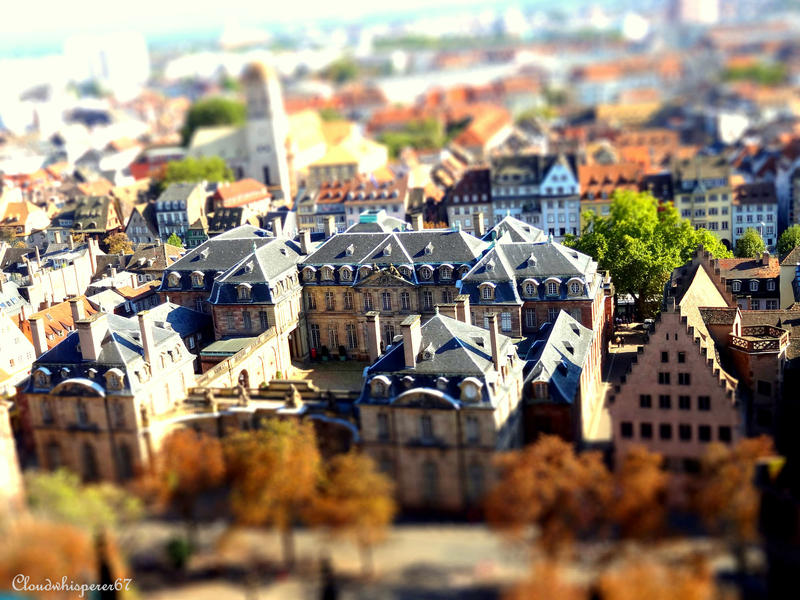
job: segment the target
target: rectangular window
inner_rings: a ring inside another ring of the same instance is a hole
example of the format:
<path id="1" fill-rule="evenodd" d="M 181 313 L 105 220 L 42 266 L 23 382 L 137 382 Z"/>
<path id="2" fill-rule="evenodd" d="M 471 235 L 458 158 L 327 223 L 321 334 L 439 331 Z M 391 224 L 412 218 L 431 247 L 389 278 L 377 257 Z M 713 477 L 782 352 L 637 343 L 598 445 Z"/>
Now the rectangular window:
<path id="1" fill-rule="evenodd" d="M 686 386 L 690 385 L 690 373 L 686 373 L 684 372 L 678 374 L 678 384 L 681 385 L 686 385 Z"/>
<path id="2" fill-rule="evenodd" d="M 665 440 L 672 440 L 672 425 L 667 423 L 663 423 L 659 425 L 659 435 L 660 439 Z"/>
<path id="3" fill-rule="evenodd" d="M 511 316 L 510 312 L 501 312 L 501 331 L 506 332 L 510 332 L 512 328 L 511 321 Z"/>
<path id="4" fill-rule="evenodd" d="M 364 310 L 367 311 L 372 311 L 373 309 L 373 301 L 372 294 L 368 292 L 364 294 Z"/>
<path id="5" fill-rule="evenodd" d="M 549 308 L 548 311 L 548 320 L 550 323 L 554 323 L 557 318 L 560 311 L 560 309 L 558 308 Z"/>
<path id="6" fill-rule="evenodd" d="M 679 439 L 682 441 L 690 441 L 692 438 L 692 428 L 690 424 L 679 424 Z"/>
<path id="7" fill-rule="evenodd" d="M 227 313 L 226 315 L 227 329 L 230 330 L 234 330 L 235 328 L 235 319 L 233 313 Z"/>
<path id="8" fill-rule="evenodd" d="M 686 356 L 685 352 L 678 352 L 677 355 L 678 363 L 685 363 L 686 361 Z"/>
<path id="9" fill-rule="evenodd" d="M 537 324 L 536 318 L 536 314 L 535 309 L 525 309 L 525 320 L 526 328 L 535 328 Z"/>
<path id="10" fill-rule="evenodd" d="M 662 351 L 661 354 L 661 363 L 668 363 L 669 361 L 669 353 L 665 351 Z"/>
<path id="11" fill-rule="evenodd" d="M 310 326 L 311 338 L 311 342 L 312 348 L 320 349 L 321 345 L 320 334 L 320 329 L 318 324 L 311 324 Z"/>
<path id="12" fill-rule="evenodd" d="M 690 396 L 686 395 L 679 395 L 679 410 L 691 410 L 691 400 Z"/>
<path id="13" fill-rule="evenodd" d="M 466 443 L 470 445 L 475 445 L 479 444 L 480 438 L 479 422 L 477 417 L 473 416 L 467 416 L 465 422 Z"/>
<path id="14" fill-rule="evenodd" d="M 621 425 L 620 433 L 622 438 L 629 439 L 633 437 L 633 426 L 632 422 L 628 421 L 623 421 Z"/>
<path id="15" fill-rule="evenodd" d="M 652 439 L 653 435 L 652 424 L 650 423 L 640 423 L 640 437 L 643 439 Z"/>
<path id="16" fill-rule="evenodd" d="M 698 410 L 703 411 L 710 411 L 710 396 L 698 396 Z"/>
<path id="17" fill-rule="evenodd" d="M 718 440 L 721 442 L 730 443 L 732 438 L 730 426 L 719 426 L 718 431 Z"/>
<path id="18" fill-rule="evenodd" d="M 356 328 L 354 324 L 346 324 L 346 330 L 348 349 L 352 350 L 358 348 L 358 343 L 357 339 Z"/>
<path id="19" fill-rule="evenodd" d="M 382 292 L 382 305 L 384 311 L 392 311 L 391 293 L 389 292 Z"/>
<path id="20" fill-rule="evenodd" d="M 708 425 L 700 425 L 698 428 L 698 437 L 699 441 L 704 442 L 711 442 L 711 427 Z"/>
<path id="21" fill-rule="evenodd" d="M 378 413 L 377 418 L 377 436 L 379 441 L 389 441 L 389 431 L 388 418 L 387 414 L 383 413 Z"/>
<path id="22" fill-rule="evenodd" d="M 422 415 L 420 418 L 420 430 L 421 440 L 429 442 L 433 440 L 433 425 L 431 417 L 428 415 Z"/>
<path id="23" fill-rule="evenodd" d="M 243 311 L 242 316 L 243 322 L 243 326 L 244 330 L 248 331 L 252 329 L 251 315 L 250 315 L 249 311 Z"/>
<path id="24" fill-rule="evenodd" d="M 347 310 L 352 310 L 353 308 L 353 296 L 352 292 L 346 291 L 344 294 L 344 309 Z"/>
<path id="25" fill-rule="evenodd" d="M 308 310 L 312 310 L 316 309 L 316 299 L 314 295 L 314 294 L 310 293 L 310 292 L 306 294 L 306 302 L 307 308 Z"/>
<path id="26" fill-rule="evenodd" d="M 339 343 L 338 332 L 338 328 L 334 325 L 329 325 L 328 330 L 328 336 L 329 348 L 331 351 L 338 350 Z"/>
<path id="27" fill-rule="evenodd" d="M 259 311 L 259 316 L 260 326 L 262 330 L 266 330 L 269 326 L 268 315 L 266 311 Z"/>
<path id="28" fill-rule="evenodd" d="M 408 292 L 403 291 L 400 295 L 401 305 L 401 310 L 407 311 L 410 310 L 410 296 Z"/>
<path id="29" fill-rule="evenodd" d="M 325 308 L 330 311 L 335 310 L 335 297 L 333 292 L 327 291 L 325 294 Z"/>
<path id="30" fill-rule="evenodd" d="M 671 395 L 659 395 L 659 408 L 664 410 L 671 409 Z"/>
<path id="31" fill-rule="evenodd" d="M 670 373 L 666 372 L 659 372 L 658 375 L 658 383 L 664 385 L 669 385 L 670 383 Z"/>
<path id="32" fill-rule="evenodd" d="M 652 406 L 652 400 L 651 395 L 647 394 L 641 394 L 639 400 L 640 404 L 640 408 L 651 408 Z"/>
<path id="33" fill-rule="evenodd" d="M 433 296 L 431 290 L 424 290 L 423 293 L 423 309 L 429 310 L 433 308 Z"/>

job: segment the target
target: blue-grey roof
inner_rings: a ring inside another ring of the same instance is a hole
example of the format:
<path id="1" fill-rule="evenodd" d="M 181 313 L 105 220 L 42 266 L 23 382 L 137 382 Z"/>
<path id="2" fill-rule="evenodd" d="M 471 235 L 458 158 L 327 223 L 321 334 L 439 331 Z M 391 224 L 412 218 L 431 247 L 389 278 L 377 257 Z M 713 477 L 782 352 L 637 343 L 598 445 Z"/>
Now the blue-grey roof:
<path id="1" fill-rule="evenodd" d="M 211 330 L 213 326 L 211 316 L 207 314 L 182 306 L 170 302 L 166 302 L 150 309 L 148 313 L 152 321 L 158 325 L 168 324 L 168 328 L 170 328 L 183 338 L 196 333 L 204 333 Z"/>

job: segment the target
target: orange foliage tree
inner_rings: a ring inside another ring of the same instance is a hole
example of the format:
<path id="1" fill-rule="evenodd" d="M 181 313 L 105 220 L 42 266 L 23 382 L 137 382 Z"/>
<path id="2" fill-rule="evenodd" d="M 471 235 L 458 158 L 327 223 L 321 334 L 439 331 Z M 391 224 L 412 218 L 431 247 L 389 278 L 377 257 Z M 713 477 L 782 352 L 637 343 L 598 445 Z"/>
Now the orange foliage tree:
<path id="1" fill-rule="evenodd" d="M 620 535 L 625 538 L 653 538 L 663 533 L 665 527 L 667 490 L 669 476 L 662 468 L 663 458 L 659 454 L 649 452 L 645 447 L 637 446 L 630 449 L 624 457 L 614 475 L 615 481 L 615 494 L 609 506 L 609 520 L 618 527 Z"/>
<path id="2" fill-rule="evenodd" d="M 501 455 L 497 461 L 499 473 L 498 483 L 487 496 L 486 505 L 487 519 L 492 526 L 517 535 L 524 533 L 529 526 L 538 526 L 539 542 L 547 554 L 554 555 L 569 545 L 575 535 L 588 531 L 600 522 L 613 492 L 612 478 L 602 461 L 599 453 L 589 452 L 576 455 L 570 444 L 555 436 L 542 436 L 537 442 L 521 450 Z"/>
<path id="3" fill-rule="evenodd" d="M 335 456 L 327 465 L 321 481 L 319 494 L 314 500 L 307 516 L 311 524 L 328 528 L 336 535 L 346 535 L 352 538 L 358 547 L 362 557 L 362 568 L 366 574 L 372 571 L 371 549 L 374 544 L 383 540 L 396 512 L 396 505 L 393 498 L 393 482 L 377 469 L 373 460 L 368 455 L 352 451 Z"/>
<path id="4" fill-rule="evenodd" d="M 10 525 L 8 530 L 0 532 L 3 542 L 0 546 L 0 580 L 4 589 L 11 589 L 15 577 L 19 574 L 29 577 L 29 584 L 45 584 L 48 578 L 54 582 L 61 582 L 62 577 L 77 584 L 86 584 L 97 583 L 97 570 L 96 559 L 92 540 L 88 533 L 73 525 L 53 523 L 48 521 L 26 519 Z M 63 593 L 45 592 L 35 594 L 31 597 L 78 598 L 80 591 Z"/>
<path id="5" fill-rule="evenodd" d="M 756 464 L 760 459 L 773 453 L 772 440 L 765 436 L 741 440 L 736 446 L 732 447 L 717 443 L 710 444 L 701 462 L 701 469 L 694 492 L 694 506 L 711 531 L 725 537 L 732 546 L 742 569 L 747 568 L 744 559 L 746 545 L 757 539 L 760 495 L 754 481 Z"/>
<path id="6" fill-rule="evenodd" d="M 217 488 L 225 481 L 225 466 L 221 443 L 218 439 L 187 429 L 181 429 L 170 434 L 164 441 L 153 462 L 152 469 L 142 477 L 141 488 L 145 494 L 155 498 L 161 506 L 173 508 L 179 512 L 187 524 L 189 538 L 193 537 L 194 524 L 197 500 L 201 493 Z"/>
<path id="7" fill-rule="evenodd" d="M 311 422 L 299 423 L 288 420 L 270 419 L 265 422 L 264 428 L 253 432 L 243 432 L 227 440 L 225 446 L 225 455 L 231 479 L 231 503 L 234 514 L 239 523 L 251 525 L 272 525 L 279 531 L 282 541 L 284 560 L 288 567 L 294 563 L 293 527 L 313 501 L 319 477 L 320 459 L 313 428 Z"/>
<path id="8" fill-rule="evenodd" d="M 716 596 L 711 572 L 706 562 L 702 560 L 687 566 L 674 566 L 644 561 L 637 561 L 601 575 L 598 583 L 599 597 L 603 600 L 638 600 L 646 598 L 648 600 L 710 600 Z"/>
<path id="9" fill-rule="evenodd" d="M 516 585 L 503 596 L 504 600 L 586 600 L 588 596 L 587 591 L 581 587 L 566 581 L 557 564 L 552 561 L 545 561 L 535 566 L 531 577 Z"/>

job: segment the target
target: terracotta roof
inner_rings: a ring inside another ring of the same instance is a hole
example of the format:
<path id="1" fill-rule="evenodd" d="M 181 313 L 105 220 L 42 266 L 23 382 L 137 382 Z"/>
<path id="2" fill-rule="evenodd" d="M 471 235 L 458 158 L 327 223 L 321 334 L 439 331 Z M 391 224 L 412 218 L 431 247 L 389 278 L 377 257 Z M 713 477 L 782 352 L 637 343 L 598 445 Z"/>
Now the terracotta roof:
<path id="1" fill-rule="evenodd" d="M 227 184 L 220 185 L 214 195 L 220 199 L 225 207 L 234 207 L 239 206 L 271 197 L 265 185 L 251 178 L 248 178 Z"/>
<path id="2" fill-rule="evenodd" d="M 154 280 L 136 288 L 129 286 L 124 286 L 117 288 L 114 290 L 128 300 L 135 300 L 155 292 L 156 288 L 160 287 L 161 281 L 159 280 Z"/>
<path id="3" fill-rule="evenodd" d="M 721 275 L 727 279 L 774 278 L 780 276 L 780 265 L 777 257 L 770 256 L 767 266 L 763 264 L 762 259 L 740 258 L 731 258 L 717 259 L 717 263 L 721 271 Z"/>
<path id="4" fill-rule="evenodd" d="M 483 147 L 496 135 L 511 124 L 511 117 L 507 110 L 499 107 L 492 109 L 484 110 L 476 114 L 465 130 L 455 138 L 455 142 L 460 145 L 468 148 L 478 146 Z"/>
<path id="5" fill-rule="evenodd" d="M 61 341 L 66 338 L 67 334 L 75 328 L 69 301 L 65 301 L 38 312 L 30 316 L 41 316 L 44 323 L 45 333 L 48 349 L 55 347 Z M 29 320 L 24 320 L 17 324 L 27 339 L 33 342 L 30 324 Z M 84 296 L 81 296 L 84 311 L 84 315 L 89 316 L 98 312 Z"/>
<path id="6" fill-rule="evenodd" d="M 604 192 L 606 197 L 610 198 L 614 191 L 620 189 L 638 191 L 639 183 L 644 171 L 640 165 L 632 163 L 620 163 L 607 165 L 602 164 L 584 165 L 579 165 L 578 171 L 581 193 L 581 199 L 588 200 L 602 199 Z"/>
<path id="7" fill-rule="evenodd" d="M 110 194 L 114 187 L 108 180 L 101 178 L 94 181 L 77 184 L 78 189 L 84 196 L 104 196 Z"/>

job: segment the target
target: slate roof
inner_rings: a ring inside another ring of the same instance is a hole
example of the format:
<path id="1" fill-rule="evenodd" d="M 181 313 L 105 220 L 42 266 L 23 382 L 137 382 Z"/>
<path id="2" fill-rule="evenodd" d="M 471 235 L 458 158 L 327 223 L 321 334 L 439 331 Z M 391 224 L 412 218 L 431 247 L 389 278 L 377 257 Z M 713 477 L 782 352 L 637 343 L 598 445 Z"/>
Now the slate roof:
<path id="1" fill-rule="evenodd" d="M 144 372 L 144 352 L 141 341 L 141 334 L 137 316 L 128 318 L 112 314 L 102 315 L 107 321 L 108 328 L 101 343 L 98 360 L 92 361 L 83 358 L 79 349 L 79 331 L 72 331 L 62 342 L 39 357 L 32 366 L 32 373 L 42 366 L 50 372 L 50 383 L 48 390 L 59 384 L 70 380 L 80 382 L 93 388 L 101 394 L 105 392 L 105 373 L 112 368 L 120 369 L 125 374 L 123 390 L 108 390 L 104 393 L 125 395 L 134 394 L 158 378 L 147 381 L 140 380 L 139 374 Z M 154 324 L 151 329 L 157 351 L 173 350 L 178 345 L 184 347 L 177 333 Z M 35 387 L 35 378 L 31 377 L 26 392 L 45 391 Z M 185 360 L 189 359 L 192 354 L 186 353 Z"/>
<path id="2" fill-rule="evenodd" d="M 166 302 L 148 310 L 148 315 L 154 324 L 170 329 L 178 333 L 181 338 L 200 332 L 206 337 L 206 332 L 210 332 L 212 328 L 212 318 L 210 315 L 182 306 L 170 302 Z"/>
<path id="3" fill-rule="evenodd" d="M 547 236 L 544 231 L 507 214 L 502 220 L 489 230 L 487 232 L 482 239 L 485 241 L 491 241 L 506 236 L 502 241 L 521 242 L 541 242 L 547 240 Z"/>
<path id="4" fill-rule="evenodd" d="M 556 278 L 560 280 L 558 299 L 568 298 L 582 300 L 593 297 L 596 290 L 597 263 L 589 256 L 578 252 L 561 244 L 550 241 L 537 243 L 503 243 L 500 239 L 475 265 L 461 280 L 461 293 L 470 295 L 470 302 L 474 304 L 488 303 L 482 300 L 479 287 L 483 282 L 492 282 L 495 286 L 494 299 L 489 303 L 507 303 L 522 304 L 522 286 L 525 279 L 534 279 L 537 284 L 537 296 L 524 298 L 529 300 L 552 299 L 546 296 L 546 286 L 542 285 L 549 278 Z M 575 278 L 584 283 L 583 291 L 577 295 L 568 295 L 568 281 Z"/>
<path id="5" fill-rule="evenodd" d="M 493 157 L 491 161 L 492 179 L 497 182 L 503 183 L 538 184 L 542 182 L 550 170 L 557 164 L 561 164 L 568 168 L 577 179 L 578 168 L 576 155 L 559 154 L 541 155 L 526 154 L 520 155 Z M 503 175 L 511 177 L 510 181 L 503 179 Z"/>
<path id="6" fill-rule="evenodd" d="M 219 208 L 212 213 L 208 215 L 208 230 L 209 234 L 221 233 L 246 224 L 256 225 L 258 218 L 252 216 L 249 220 L 245 218 L 247 214 L 243 206 L 229 208 Z"/>
<path id="7" fill-rule="evenodd" d="M 78 205 L 75 210 L 74 218 L 73 229 L 81 232 L 96 233 L 105 233 L 109 227 L 107 226 L 110 206 L 112 202 L 111 198 L 107 196 L 92 196 L 78 201 Z"/>
<path id="8" fill-rule="evenodd" d="M 554 323 L 545 323 L 537 333 L 526 353 L 525 382 L 548 382 L 549 394 L 548 402 L 571 404 L 576 400 L 580 385 L 580 379 L 587 356 L 591 348 L 594 332 L 590 329 L 583 326 L 562 309 Z M 536 398 L 531 398 L 530 402 L 536 402 Z"/>
<path id="9" fill-rule="evenodd" d="M 165 202 L 170 202 L 181 201 L 186 202 L 190 196 L 194 193 L 197 188 L 205 189 L 202 183 L 194 183 L 182 182 L 170 184 L 161 194 L 156 201 L 155 207 L 156 211 L 161 210 Z M 173 209 L 164 209 L 168 211 Z"/>
<path id="10" fill-rule="evenodd" d="M 385 354 L 365 371 L 365 385 L 376 375 L 412 376 L 414 380 L 413 387 L 429 387 L 437 390 L 437 379 L 444 377 L 448 383 L 443 391 L 453 399 L 460 398 L 459 383 L 468 376 L 487 381 L 494 381 L 496 377 L 492 360 L 490 334 L 487 330 L 437 313 L 420 327 L 420 355 L 413 370 L 405 367 L 404 341 L 389 346 Z M 512 355 L 516 357 L 516 350 L 511 339 L 498 333 L 500 356 Z M 391 377 L 393 388 L 390 398 L 406 390 L 400 377 Z M 492 402 L 488 386 L 484 385 L 482 389 L 483 396 L 480 403 L 491 406 Z M 431 358 L 424 360 L 423 353 L 430 353 Z"/>
<path id="11" fill-rule="evenodd" d="M 127 269 L 133 272 L 162 272 L 169 266 L 175 263 L 180 257 L 184 250 L 175 246 L 168 244 L 141 243 L 135 246 L 133 254 L 127 256 Z"/>

